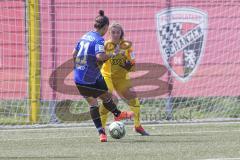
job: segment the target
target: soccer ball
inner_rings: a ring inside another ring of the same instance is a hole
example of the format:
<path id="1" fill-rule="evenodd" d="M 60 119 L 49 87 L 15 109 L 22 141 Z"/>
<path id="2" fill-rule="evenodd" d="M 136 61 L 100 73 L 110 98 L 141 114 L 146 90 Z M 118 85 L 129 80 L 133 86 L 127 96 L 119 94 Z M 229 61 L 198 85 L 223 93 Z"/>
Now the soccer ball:
<path id="1" fill-rule="evenodd" d="M 124 123 L 119 121 L 114 121 L 116 122 L 112 122 L 109 126 L 109 132 L 112 138 L 116 139 L 120 139 L 124 137 L 126 132 Z"/>

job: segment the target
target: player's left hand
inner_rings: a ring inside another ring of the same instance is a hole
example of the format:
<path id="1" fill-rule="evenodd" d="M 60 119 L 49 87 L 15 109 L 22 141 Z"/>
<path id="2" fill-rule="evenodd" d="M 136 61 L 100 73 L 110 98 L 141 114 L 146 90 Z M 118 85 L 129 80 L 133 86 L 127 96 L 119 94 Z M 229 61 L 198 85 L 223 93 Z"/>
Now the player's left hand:
<path id="1" fill-rule="evenodd" d="M 134 66 L 130 61 L 126 61 L 124 65 L 120 65 L 120 66 L 128 71 L 130 71 L 133 66 Z"/>

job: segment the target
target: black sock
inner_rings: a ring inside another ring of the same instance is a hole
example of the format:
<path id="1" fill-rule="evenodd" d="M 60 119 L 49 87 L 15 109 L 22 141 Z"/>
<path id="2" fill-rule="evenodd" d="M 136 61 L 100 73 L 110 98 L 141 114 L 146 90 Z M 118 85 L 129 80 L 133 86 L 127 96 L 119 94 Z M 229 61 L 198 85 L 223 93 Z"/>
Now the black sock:
<path id="1" fill-rule="evenodd" d="M 121 112 L 121 111 L 117 109 L 117 107 L 113 101 L 112 98 L 106 101 L 103 101 L 103 104 L 106 109 L 113 113 L 115 117 L 119 116 Z"/>
<path id="2" fill-rule="evenodd" d="M 105 135 L 105 132 L 103 128 L 102 129 L 102 125 L 99 112 L 99 108 L 96 106 L 91 106 L 90 109 L 90 114 L 95 126 L 97 129 L 98 130 L 99 134 L 104 133 Z"/>

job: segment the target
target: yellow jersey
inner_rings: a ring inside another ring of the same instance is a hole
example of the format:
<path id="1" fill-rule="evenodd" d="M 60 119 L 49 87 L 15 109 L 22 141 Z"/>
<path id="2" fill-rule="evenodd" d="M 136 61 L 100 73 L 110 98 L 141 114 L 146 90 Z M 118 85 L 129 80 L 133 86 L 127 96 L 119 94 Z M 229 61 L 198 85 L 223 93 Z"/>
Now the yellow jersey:
<path id="1" fill-rule="evenodd" d="M 129 71 L 128 71 L 122 67 L 121 68 L 121 64 L 123 67 L 126 61 L 130 61 L 133 65 L 135 62 L 135 58 L 132 47 L 131 45 L 130 47 L 126 49 L 122 49 L 120 46 L 120 52 L 125 52 L 125 57 L 123 54 L 119 54 L 112 58 L 111 58 L 104 63 L 101 68 L 101 72 L 104 77 L 119 78 L 127 78 L 128 76 Z M 114 52 L 116 45 L 115 45 L 110 49 L 105 49 L 106 54 L 111 54 Z M 109 40 L 105 42 L 105 47 L 106 45 L 107 44 L 112 43 L 111 40 Z M 125 40 L 121 40 L 120 43 L 124 41 Z"/>

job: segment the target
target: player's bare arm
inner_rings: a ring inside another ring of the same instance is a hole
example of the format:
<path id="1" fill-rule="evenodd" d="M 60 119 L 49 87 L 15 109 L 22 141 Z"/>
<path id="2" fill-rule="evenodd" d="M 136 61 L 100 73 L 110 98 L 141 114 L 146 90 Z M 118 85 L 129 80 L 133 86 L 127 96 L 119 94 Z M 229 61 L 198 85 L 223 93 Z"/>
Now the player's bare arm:
<path id="1" fill-rule="evenodd" d="M 73 61 L 75 62 L 77 55 L 78 52 L 75 48 L 72 53 L 73 57 Z"/>

